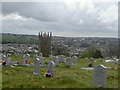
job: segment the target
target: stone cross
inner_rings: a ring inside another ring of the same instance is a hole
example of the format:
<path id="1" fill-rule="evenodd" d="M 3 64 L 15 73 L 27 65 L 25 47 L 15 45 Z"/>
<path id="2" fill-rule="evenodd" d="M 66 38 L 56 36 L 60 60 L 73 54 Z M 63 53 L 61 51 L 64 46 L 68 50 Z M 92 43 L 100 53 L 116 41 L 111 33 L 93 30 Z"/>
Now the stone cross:
<path id="1" fill-rule="evenodd" d="M 99 86 L 105 88 L 106 88 L 107 84 L 107 67 L 105 67 L 102 65 L 97 65 L 99 66 L 95 66 L 94 69 L 94 84 L 95 86 Z"/>
<path id="2" fill-rule="evenodd" d="M 72 63 L 71 62 L 71 57 L 67 57 L 66 60 L 66 64 L 69 68 L 73 68 L 71 66 Z"/>
<path id="3" fill-rule="evenodd" d="M 76 64 L 78 57 L 77 56 L 73 56 L 72 59 L 72 65 L 76 65 Z"/>
<path id="4" fill-rule="evenodd" d="M 38 62 L 40 62 L 39 58 L 36 58 L 34 61 L 34 70 L 33 74 L 36 75 L 40 76 L 40 63 Z"/>
<path id="5" fill-rule="evenodd" d="M 12 59 L 10 56 L 12 55 L 10 54 L 8 54 L 8 58 L 6 63 L 8 67 L 11 67 Z"/>
<path id="6" fill-rule="evenodd" d="M 53 76 L 55 76 L 55 63 L 52 61 L 50 61 L 48 67 L 48 69 L 47 70 L 52 73 Z"/>

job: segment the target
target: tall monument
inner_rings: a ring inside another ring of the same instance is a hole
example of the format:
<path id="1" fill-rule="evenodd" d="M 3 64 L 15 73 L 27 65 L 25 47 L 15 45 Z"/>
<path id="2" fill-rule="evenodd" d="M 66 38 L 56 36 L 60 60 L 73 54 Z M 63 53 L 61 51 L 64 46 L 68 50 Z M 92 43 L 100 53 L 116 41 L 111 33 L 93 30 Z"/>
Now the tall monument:
<path id="1" fill-rule="evenodd" d="M 48 32 L 48 34 L 44 33 L 43 35 L 42 32 L 39 32 L 38 41 L 38 48 L 39 54 L 42 53 L 44 57 L 48 57 L 51 53 L 51 42 L 52 36 L 52 32 Z"/>

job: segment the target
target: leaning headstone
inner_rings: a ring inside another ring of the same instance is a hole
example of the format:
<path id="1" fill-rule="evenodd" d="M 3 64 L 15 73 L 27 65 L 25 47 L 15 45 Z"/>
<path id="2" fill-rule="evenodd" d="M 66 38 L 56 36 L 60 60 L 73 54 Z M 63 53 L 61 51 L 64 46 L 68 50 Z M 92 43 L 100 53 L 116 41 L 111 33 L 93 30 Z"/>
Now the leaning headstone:
<path id="1" fill-rule="evenodd" d="M 55 76 L 55 63 L 52 61 L 50 61 L 48 67 L 48 69 L 47 70 L 52 73 L 53 76 Z"/>
<path id="2" fill-rule="evenodd" d="M 77 56 L 73 56 L 72 59 L 72 65 L 76 65 L 77 59 L 78 59 Z"/>
<path id="3" fill-rule="evenodd" d="M 39 58 L 36 58 L 34 61 L 34 70 L 33 74 L 35 75 L 39 75 L 40 77 L 40 65 L 39 61 L 40 63 Z"/>
<path id="4" fill-rule="evenodd" d="M 67 57 L 66 60 L 66 64 L 70 69 L 71 67 L 71 63 L 72 65 L 71 61 L 71 57 Z"/>
<path id="5" fill-rule="evenodd" d="M 102 65 L 97 65 L 99 66 L 95 66 L 94 69 L 94 84 L 95 86 L 99 86 L 105 88 L 106 88 L 107 84 L 107 67 L 105 67 Z"/>

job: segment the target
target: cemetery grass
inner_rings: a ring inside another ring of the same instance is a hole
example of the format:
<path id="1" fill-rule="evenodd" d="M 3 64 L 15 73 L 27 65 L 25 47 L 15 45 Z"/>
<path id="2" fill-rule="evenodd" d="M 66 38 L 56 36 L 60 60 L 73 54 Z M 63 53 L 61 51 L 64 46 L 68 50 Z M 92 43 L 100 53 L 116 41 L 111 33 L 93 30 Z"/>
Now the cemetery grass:
<path id="1" fill-rule="evenodd" d="M 56 66 L 55 71 L 55 77 L 44 77 L 44 73 L 47 69 L 46 67 L 42 67 L 40 68 L 41 76 L 37 76 L 33 75 L 33 68 L 31 67 L 19 66 L 15 66 L 15 68 L 3 68 L 2 71 L 2 88 L 100 88 L 98 87 L 94 87 L 93 84 L 93 70 L 84 70 L 79 68 L 88 67 L 89 61 L 90 60 L 84 59 L 79 60 L 81 61 L 77 61 L 77 65 L 76 66 L 72 66 L 72 69 L 70 69 L 67 67 L 66 67 L 65 63 L 60 63 L 59 66 Z M 114 69 L 109 69 L 107 73 L 107 88 L 117 88 L 118 86 L 118 70 Z M 95 65 L 103 64 L 104 65 L 108 67 L 116 67 L 116 69 L 118 65 L 117 64 L 109 63 L 102 63 L 102 60 L 98 59 L 97 61 L 96 59 Z M 22 61 L 25 60 L 21 57 L 12 56 L 13 61 Z M 31 57 L 30 63 L 31 62 L 33 62 L 34 58 L 35 57 Z M 48 57 L 46 60 L 50 60 Z"/>

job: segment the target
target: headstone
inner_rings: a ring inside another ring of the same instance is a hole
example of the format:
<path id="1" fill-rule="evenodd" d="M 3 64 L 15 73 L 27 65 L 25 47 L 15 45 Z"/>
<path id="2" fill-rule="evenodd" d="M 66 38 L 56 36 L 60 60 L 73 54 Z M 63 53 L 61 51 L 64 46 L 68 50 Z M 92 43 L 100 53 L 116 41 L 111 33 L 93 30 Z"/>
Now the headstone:
<path id="1" fill-rule="evenodd" d="M 47 70 L 52 73 L 53 76 L 55 76 L 55 63 L 52 61 L 50 61 L 48 67 L 48 69 Z"/>
<path id="2" fill-rule="evenodd" d="M 71 57 L 67 57 L 66 60 L 66 64 L 69 68 L 73 68 L 71 66 Z"/>
<path id="3" fill-rule="evenodd" d="M 12 55 L 8 54 L 8 58 L 6 63 L 7 65 L 7 67 L 13 67 L 11 66 L 12 60 L 12 58 L 10 56 Z"/>
<path id="4" fill-rule="evenodd" d="M 34 70 L 33 74 L 36 75 L 40 76 L 40 65 L 39 61 L 40 63 L 39 58 L 36 58 L 34 61 Z"/>
<path id="5" fill-rule="evenodd" d="M 62 62 L 63 63 L 65 59 L 65 56 L 63 55 L 60 55 L 58 56 L 60 64 Z"/>
<path id="6" fill-rule="evenodd" d="M 77 61 L 78 57 L 77 59 L 77 56 L 73 56 L 72 59 L 72 65 L 76 65 Z"/>
<path id="7" fill-rule="evenodd" d="M 91 58 L 88 60 L 92 63 L 92 67 L 94 67 L 94 60 L 95 59 Z"/>
<path id="8" fill-rule="evenodd" d="M 54 65 L 59 65 L 59 60 L 58 56 L 52 56 L 52 59 L 51 60 L 56 64 Z"/>
<path id="9" fill-rule="evenodd" d="M 94 84 L 95 86 L 99 86 L 105 88 L 106 88 L 107 84 L 107 67 L 105 67 L 102 65 L 97 65 L 99 66 L 95 66 L 94 69 Z"/>
<path id="10" fill-rule="evenodd" d="M 41 57 L 43 57 L 43 54 L 41 53 L 38 55 Z"/>

